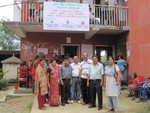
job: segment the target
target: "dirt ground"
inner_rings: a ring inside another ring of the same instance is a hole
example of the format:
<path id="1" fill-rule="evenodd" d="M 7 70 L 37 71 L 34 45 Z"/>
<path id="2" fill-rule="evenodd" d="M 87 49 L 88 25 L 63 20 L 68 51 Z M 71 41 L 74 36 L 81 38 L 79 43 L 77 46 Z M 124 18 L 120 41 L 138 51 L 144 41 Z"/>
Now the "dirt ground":
<path id="1" fill-rule="evenodd" d="M 33 103 L 34 99 L 34 96 L 33 95 L 29 96 L 11 97 L 10 96 L 6 97 L 6 101 L 4 102 L 0 102 L 0 113 L 30 113 Z M 13 90 L 13 87 L 12 86 L 8 87 L 8 90 L 4 91 L 0 91 L 0 98 L 1 98 L 6 95 L 7 95 L 7 93 L 11 90 Z"/>
<path id="2" fill-rule="evenodd" d="M 46 106 L 48 106 L 47 110 L 43 111 L 40 111 L 37 106 L 37 100 L 36 100 L 34 95 L 30 96 L 12 97 L 7 97 L 6 102 L 0 102 L 0 113 L 30 113 L 32 108 L 32 113 L 59 113 L 57 112 L 64 113 L 99 113 L 109 113 L 107 110 L 108 109 L 106 97 L 104 91 L 103 100 L 104 104 L 103 109 L 102 111 L 98 111 L 97 108 L 89 109 L 88 106 L 83 106 L 79 104 L 75 103 L 73 104 L 67 105 L 64 107 L 61 106 L 61 105 L 58 107 L 49 107 L 48 103 Z M 121 96 L 120 94 L 119 100 L 120 112 L 118 113 L 150 113 L 150 101 L 149 99 L 147 103 L 140 102 L 140 103 L 135 102 L 137 101 L 132 101 L 131 98 L 127 97 L 126 90 L 123 90 Z M 4 92 L 6 91 L 1 92 L 0 90 L 0 97 L 3 93 L 4 94 L 8 91 Z M 33 109 L 32 106 L 32 104 L 33 105 Z M 113 113 L 111 111 L 110 113 Z M 33 103 L 34 100 L 34 105 Z"/>
<path id="3" fill-rule="evenodd" d="M 32 106 L 34 97 L 33 99 L 33 96 L 25 96 L 23 97 L 7 97 L 6 102 L 4 102 L 0 103 L 0 113 L 30 113 Z"/>

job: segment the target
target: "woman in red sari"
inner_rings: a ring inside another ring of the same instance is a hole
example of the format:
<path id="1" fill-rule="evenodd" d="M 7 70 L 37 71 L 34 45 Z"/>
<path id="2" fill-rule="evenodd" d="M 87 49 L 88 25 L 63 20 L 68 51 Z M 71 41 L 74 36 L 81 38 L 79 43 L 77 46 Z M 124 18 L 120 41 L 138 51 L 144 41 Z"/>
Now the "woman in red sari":
<path id="1" fill-rule="evenodd" d="M 50 106 L 59 106 L 60 105 L 59 92 L 59 66 L 56 62 L 56 60 L 51 60 L 51 62 L 50 66 L 52 70 L 50 77 L 50 91 L 49 102 Z"/>

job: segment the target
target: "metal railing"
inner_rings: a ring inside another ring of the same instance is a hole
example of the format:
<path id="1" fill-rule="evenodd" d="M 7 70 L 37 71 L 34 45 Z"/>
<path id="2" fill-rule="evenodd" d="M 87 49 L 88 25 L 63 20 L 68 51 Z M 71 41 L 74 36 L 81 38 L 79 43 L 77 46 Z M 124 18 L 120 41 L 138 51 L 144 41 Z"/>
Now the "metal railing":
<path id="1" fill-rule="evenodd" d="M 89 14 L 90 25 L 100 25 L 117 26 L 128 26 L 127 15 L 128 8 L 119 6 L 115 6 L 101 5 L 96 5 L 92 4 L 94 5 L 89 5 L 89 9 L 90 15 Z M 22 22 L 43 22 L 43 3 L 41 2 L 29 2 L 25 3 L 22 3 Z"/>
<path id="2" fill-rule="evenodd" d="M 95 25 L 103 25 L 118 26 L 128 26 L 127 15 L 127 9 L 126 7 L 116 6 L 100 5 L 91 5 L 89 6 L 90 14 L 90 24 Z"/>

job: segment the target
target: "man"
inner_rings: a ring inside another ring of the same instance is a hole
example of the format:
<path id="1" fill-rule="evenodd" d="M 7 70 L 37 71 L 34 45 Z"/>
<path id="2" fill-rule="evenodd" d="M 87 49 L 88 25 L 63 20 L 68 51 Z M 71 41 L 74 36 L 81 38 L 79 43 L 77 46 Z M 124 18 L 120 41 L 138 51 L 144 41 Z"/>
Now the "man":
<path id="1" fill-rule="evenodd" d="M 81 69 L 78 56 L 74 56 L 73 61 L 75 62 L 71 64 L 72 70 L 72 79 L 71 94 L 71 101 L 69 102 L 73 103 L 74 102 L 75 92 L 76 90 L 76 99 L 79 104 L 81 103 L 80 98 L 80 92 L 79 77 L 80 71 Z"/>
<path id="2" fill-rule="evenodd" d="M 115 6 L 117 5 L 117 0 L 106 0 L 108 3 L 108 8 L 109 14 L 108 12 L 109 16 L 108 20 L 109 18 L 108 22 L 109 20 L 109 25 L 113 25 L 116 24 L 114 19 L 116 19 L 115 14 L 115 8 L 116 10 Z"/>
<path id="3" fill-rule="evenodd" d="M 37 94 L 38 99 L 38 103 L 39 109 L 44 110 L 45 110 L 46 107 L 44 106 L 45 100 L 45 96 L 48 92 L 48 82 L 47 75 L 45 69 L 44 65 L 45 67 L 45 60 L 41 58 L 39 61 L 39 63 L 36 69 L 36 71 L 35 76 L 36 74 L 35 79 L 35 92 L 34 92 L 36 96 Z"/>
<path id="4" fill-rule="evenodd" d="M 102 86 L 103 80 L 102 76 L 104 73 L 103 69 L 103 65 L 102 64 L 98 62 L 98 58 L 97 56 L 93 56 L 93 63 L 90 67 L 89 69 L 89 73 L 87 85 L 88 87 L 90 84 L 91 101 L 91 105 L 88 107 L 91 108 L 96 107 L 95 100 L 96 102 L 96 91 L 98 95 L 98 110 L 101 110 L 102 108 Z"/>
<path id="5" fill-rule="evenodd" d="M 87 81 L 88 77 L 89 67 L 92 63 L 92 60 L 88 59 L 88 54 L 87 53 L 83 53 L 83 61 L 81 63 L 81 69 L 80 74 L 81 78 L 80 76 L 81 80 L 81 90 L 83 99 L 83 103 L 82 104 L 84 105 L 90 103 L 90 90 L 88 86 L 87 88 Z"/>
<path id="6" fill-rule="evenodd" d="M 100 7 L 101 5 L 100 9 L 101 13 L 100 11 L 100 23 L 103 25 L 108 24 L 108 15 L 107 17 L 108 13 L 108 10 L 107 12 L 108 8 L 107 5 L 106 7 L 107 3 L 106 0 L 100 0 Z"/>
<path id="7" fill-rule="evenodd" d="M 67 57 L 64 59 L 64 63 L 60 68 L 60 74 L 61 88 L 61 100 L 62 106 L 65 106 L 65 104 L 69 104 L 68 100 L 70 92 L 70 86 L 72 83 L 72 68 L 69 63 L 69 59 Z"/>

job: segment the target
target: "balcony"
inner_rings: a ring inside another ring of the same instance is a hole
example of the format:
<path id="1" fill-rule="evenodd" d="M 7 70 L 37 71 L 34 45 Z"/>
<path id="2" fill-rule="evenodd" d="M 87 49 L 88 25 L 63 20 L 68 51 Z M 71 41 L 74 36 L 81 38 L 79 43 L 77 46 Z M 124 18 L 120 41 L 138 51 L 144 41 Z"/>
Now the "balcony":
<path id="1" fill-rule="evenodd" d="M 129 31 L 128 20 L 128 8 L 126 7 L 115 6 L 99 5 L 93 5 L 95 4 L 89 5 L 89 9 L 90 13 L 89 17 L 90 31 L 86 32 L 80 31 L 53 31 L 51 30 L 47 31 L 43 30 L 43 3 L 41 2 L 24 2 L 23 4 L 22 2 L 21 17 L 21 21 L 19 22 L 5 22 L 4 25 L 15 33 L 19 36 L 22 37 L 26 37 L 26 33 L 29 32 L 50 32 L 73 33 L 84 33 L 86 39 L 90 39 L 94 34 L 117 34 Z"/>

